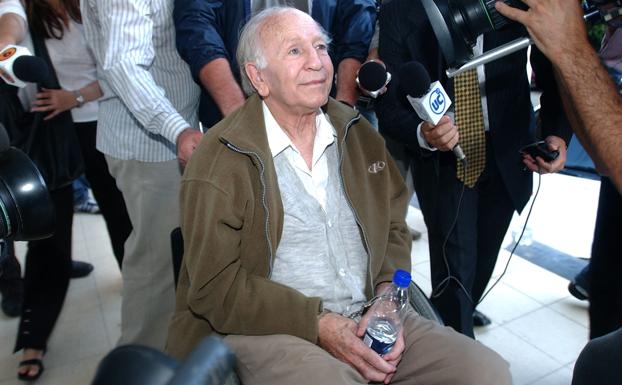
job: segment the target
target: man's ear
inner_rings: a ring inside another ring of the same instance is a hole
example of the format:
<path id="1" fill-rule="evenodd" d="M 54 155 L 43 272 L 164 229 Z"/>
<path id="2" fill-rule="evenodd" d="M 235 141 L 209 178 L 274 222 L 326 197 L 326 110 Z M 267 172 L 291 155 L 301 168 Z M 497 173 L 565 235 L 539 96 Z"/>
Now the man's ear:
<path id="1" fill-rule="evenodd" d="M 261 70 L 253 63 L 247 63 L 245 66 L 245 70 L 248 77 L 251 83 L 261 97 L 265 97 L 269 94 L 269 90 L 267 85 L 262 76 Z"/>

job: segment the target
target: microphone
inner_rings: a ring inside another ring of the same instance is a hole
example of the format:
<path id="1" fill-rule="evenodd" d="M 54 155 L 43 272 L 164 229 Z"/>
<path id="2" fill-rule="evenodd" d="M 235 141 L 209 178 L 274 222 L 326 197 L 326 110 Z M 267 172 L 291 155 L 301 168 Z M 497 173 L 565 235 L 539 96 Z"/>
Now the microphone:
<path id="1" fill-rule="evenodd" d="M 383 89 L 387 86 L 391 79 L 391 74 L 388 72 L 383 64 L 373 60 L 371 60 L 364 63 L 359 69 L 356 80 L 358 87 L 366 94 L 373 98 L 377 98 Z"/>
<path id="2" fill-rule="evenodd" d="M 16 87 L 23 88 L 27 84 L 14 73 L 14 64 L 17 59 L 23 56 L 32 56 L 31 52 L 25 47 L 14 45 L 9 45 L 0 50 L 0 77 L 8 84 Z"/>
<path id="3" fill-rule="evenodd" d="M 13 70 L 16 77 L 25 82 L 38 83 L 44 88 L 53 89 L 60 88 L 53 83 L 55 83 L 51 75 L 50 69 L 47 63 L 42 58 L 35 56 L 21 56 L 16 58 L 13 65 Z"/>
<path id="4" fill-rule="evenodd" d="M 442 117 L 448 110 L 452 102 L 439 81 L 432 83 L 428 73 L 424 66 L 420 62 L 413 61 L 404 64 L 400 67 L 398 75 L 400 92 L 404 94 L 406 98 L 421 119 L 435 125 L 439 122 Z M 457 159 L 462 162 L 466 162 L 466 157 L 460 146 L 456 145 L 452 150 Z"/>

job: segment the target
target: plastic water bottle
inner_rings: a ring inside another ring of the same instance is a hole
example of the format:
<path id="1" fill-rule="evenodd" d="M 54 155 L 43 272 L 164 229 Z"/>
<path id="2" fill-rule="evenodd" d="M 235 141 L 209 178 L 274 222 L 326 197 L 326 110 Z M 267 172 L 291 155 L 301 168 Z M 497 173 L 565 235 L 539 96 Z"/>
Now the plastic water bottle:
<path id="1" fill-rule="evenodd" d="M 387 354 L 393 346 L 401 329 L 401 321 L 400 317 L 402 308 L 408 303 L 408 290 L 411 280 L 411 276 L 409 272 L 402 270 L 398 270 L 394 272 L 393 282 L 390 287 L 374 304 L 370 310 L 371 314 L 363 340 L 365 344 L 381 355 Z"/>

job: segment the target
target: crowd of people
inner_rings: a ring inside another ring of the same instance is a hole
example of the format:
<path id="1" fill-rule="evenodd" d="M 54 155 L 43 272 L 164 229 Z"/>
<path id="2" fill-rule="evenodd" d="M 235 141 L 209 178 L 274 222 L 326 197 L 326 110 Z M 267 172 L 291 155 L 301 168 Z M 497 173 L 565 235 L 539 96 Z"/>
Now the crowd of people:
<path id="1" fill-rule="evenodd" d="M 515 211 L 521 213 L 532 192 L 532 173 L 554 173 L 564 168 L 567 145 L 574 130 L 607 179 L 603 185 L 609 202 L 618 202 L 622 179 L 622 153 L 618 147 L 622 98 L 588 41 L 576 0 L 525 0 L 528 11 L 497 4 L 497 11 L 518 22 L 509 28 L 480 34 L 473 48 L 476 54 L 496 48 L 528 31 L 535 44 L 529 57 L 525 49 L 449 79 L 446 61 L 420 2 L 411 0 L 259 0 L 237 1 L 175 0 L 0 0 L 0 50 L 9 45 L 26 46 L 50 66 L 56 85 L 0 88 L 3 101 L 51 126 L 70 127 L 79 158 L 67 158 L 86 177 L 104 217 L 123 280 L 120 343 L 150 346 L 183 360 L 205 335 L 220 335 L 236 355 L 236 371 L 243 384 L 333 383 L 512 384 L 509 368 L 503 358 L 474 339 L 473 327 L 491 322 L 476 309 L 489 282 L 505 234 Z M 22 354 L 17 377 L 29 382 L 42 376 L 47 342 L 60 313 L 72 272 L 71 231 L 74 208 L 72 182 L 80 173 L 62 182 L 46 180 L 58 215 L 53 237 L 29 242 L 25 262 L 24 288 L 15 351 Z M 406 309 L 393 350 L 382 356 L 362 341 L 370 316 L 361 310 L 386 291 L 396 268 L 410 271 L 413 234 L 404 221 L 414 188 L 429 235 L 432 300 L 447 328 Z M 591 269 L 590 322 L 599 329 L 577 363 L 576 385 L 587 383 L 585 373 L 596 365 L 608 369 L 596 355 L 616 344 L 622 335 L 622 305 L 607 315 L 600 304 L 622 302 L 622 291 L 615 277 L 621 263 L 602 250 Z M 456 107 L 436 124 L 421 120 L 398 87 L 400 67 L 415 60 L 447 89 Z M 394 78 L 376 99 L 357 87 L 355 79 L 362 63 L 370 59 L 381 62 Z M 620 206 L 609 203 L 595 235 L 604 251 L 615 237 Z M 176 286 L 169 234 L 179 226 L 184 237 L 184 254 Z M 560 155 L 550 162 L 518 151 L 536 140 L 536 124 L 548 149 Z M 621 48 L 615 19 L 610 23 L 601 54 L 615 64 Z M 526 68 L 529 60 L 543 93 L 538 123 L 534 114 Z M 468 162 L 457 161 L 452 150 L 460 143 Z M 2 112 L 2 119 L 22 118 Z"/>

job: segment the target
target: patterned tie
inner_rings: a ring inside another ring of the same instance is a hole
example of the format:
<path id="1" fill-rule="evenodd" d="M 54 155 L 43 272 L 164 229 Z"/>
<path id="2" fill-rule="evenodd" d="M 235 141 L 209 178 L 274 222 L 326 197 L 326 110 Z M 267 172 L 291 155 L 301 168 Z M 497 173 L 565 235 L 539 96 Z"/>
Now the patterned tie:
<path id="1" fill-rule="evenodd" d="M 486 154 L 486 148 L 480 90 L 476 69 L 471 69 L 459 75 L 454 78 L 455 112 L 456 125 L 458 126 L 460 137 L 460 145 L 466 155 L 467 165 L 466 175 L 463 181 L 464 173 L 463 164 L 457 160 L 457 176 L 459 180 L 462 180 L 466 186 L 473 187 L 477 181 L 485 166 Z"/>

